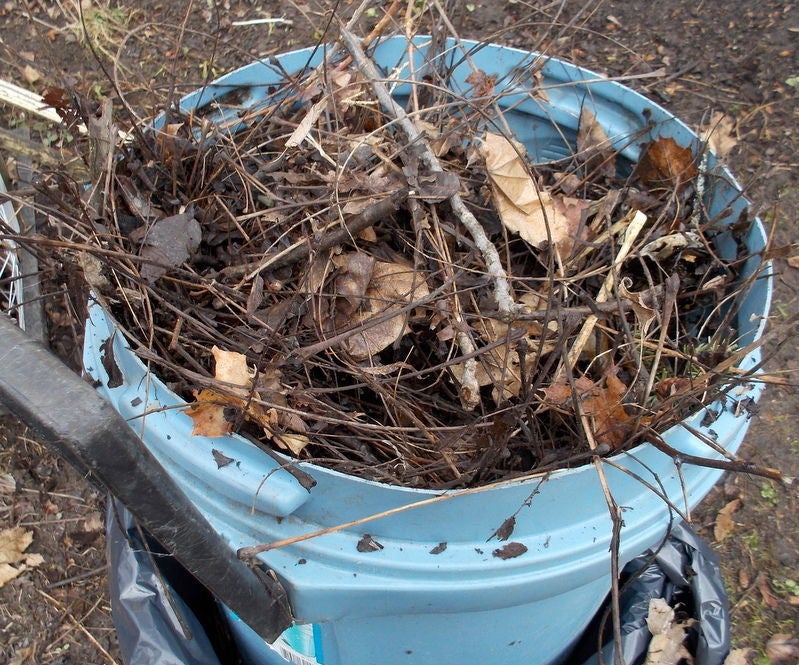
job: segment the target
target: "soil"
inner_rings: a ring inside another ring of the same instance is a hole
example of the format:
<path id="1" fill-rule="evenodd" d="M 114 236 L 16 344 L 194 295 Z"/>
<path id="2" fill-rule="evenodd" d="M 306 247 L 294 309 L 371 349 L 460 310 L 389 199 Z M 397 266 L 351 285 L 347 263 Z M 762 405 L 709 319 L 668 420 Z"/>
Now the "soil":
<path id="1" fill-rule="evenodd" d="M 484 0 L 457 6 L 461 35 L 548 52 L 612 76 L 645 75 L 628 81 L 696 128 L 718 111 L 731 118 L 729 163 L 758 212 L 772 228 L 775 246 L 796 242 L 799 204 L 798 57 L 799 4 L 770 0 L 730 0 L 722 5 L 702 0 L 641 3 L 608 0 L 583 10 L 584 2 L 503 2 Z M 146 115 L 155 111 L 154 99 L 166 99 L 175 80 L 179 92 L 200 86 L 204 75 L 215 76 L 265 55 L 313 43 L 324 25 L 318 6 L 270 2 L 270 14 L 295 23 L 235 27 L 230 22 L 264 17 L 257 3 L 229 0 L 183 4 L 148 0 L 136 3 L 89 3 L 107 8 L 87 22 L 104 63 L 119 48 L 118 91 L 68 25 L 75 22 L 57 9 L 71 4 L 16 0 L 0 3 L 0 77 L 37 91 L 71 76 L 80 89 L 93 96 L 124 91 L 129 103 Z M 105 497 L 41 444 L 29 430 L 9 414 L 0 423 L 0 529 L 19 525 L 34 532 L 30 551 L 40 553 L 45 561 L 0 588 L 0 664 L 121 663 L 110 613 L 102 520 Z M 783 485 L 740 474 L 724 478 L 693 517 L 695 526 L 718 553 L 731 600 L 733 646 L 748 650 L 749 663 L 797 663 L 799 627 L 799 509 L 796 485 Z M 741 455 L 792 477 L 799 475 L 799 433 L 794 424 L 799 407 L 799 394 L 771 385 L 760 403 Z M 795 249 L 775 261 L 777 272 L 767 369 L 793 380 L 797 365 L 794 322 L 799 280 Z M 53 348 L 74 367 L 80 327 L 63 296 L 49 299 L 46 311 Z M 0 126 L 26 129 L 55 148 L 66 139 L 62 132 L 7 106 L 0 106 Z M 716 519 L 725 505 L 733 520 Z M 122 32 L 113 33 L 114 20 L 122 19 Z M 14 174 L 12 155 L 2 155 Z"/>

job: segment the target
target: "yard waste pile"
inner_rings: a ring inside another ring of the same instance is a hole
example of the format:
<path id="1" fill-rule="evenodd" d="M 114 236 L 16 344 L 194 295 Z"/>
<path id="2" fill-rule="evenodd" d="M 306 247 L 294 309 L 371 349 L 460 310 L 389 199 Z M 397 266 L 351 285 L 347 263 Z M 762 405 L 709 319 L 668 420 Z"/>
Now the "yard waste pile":
<path id="1" fill-rule="evenodd" d="M 109 101 L 95 108 L 56 88 L 44 97 L 69 124 L 86 123 L 91 188 L 84 190 L 57 173 L 40 185 L 51 201 L 49 245 L 85 280 L 89 305 L 84 370 L 241 558 L 259 558 L 286 589 L 296 621 L 276 646 L 266 645 L 228 613 L 238 643 L 258 661 L 344 665 L 471 662 L 476 654 L 495 662 L 547 665 L 565 657 L 612 589 L 624 564 L 661 541 L 675 517 L 685 517 L 725 470 L 756 470 L 735 457 L 759 392 L 760 340 L 771 300 L 763 231 L 732 177 L 688 128 L 658 106 L 623 86 L 551 57 L 453 38 L 371 36 L 364 43 L 342 26 L 339 47 L 304 49 L 254 63 L 207 85 L 168 108 L 149 125 L 120 133 Z"/>

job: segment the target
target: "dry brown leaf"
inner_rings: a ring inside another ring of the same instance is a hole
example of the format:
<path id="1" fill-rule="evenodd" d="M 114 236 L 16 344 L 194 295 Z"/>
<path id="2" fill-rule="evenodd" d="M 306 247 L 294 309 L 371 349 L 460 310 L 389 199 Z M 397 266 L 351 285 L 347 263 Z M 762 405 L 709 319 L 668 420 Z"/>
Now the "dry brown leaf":
<path id="1" fill-rule="evenodd" d="M 650 257 L 656 260 L 663 260 L 670 257 L 676 252 L 685 249 L 701 249 L 705 247 L 698 233 L 691 231 L 666 235 L 655 239 L 646 244 L 640 251 L 640 255 Z"/>
<path id="2" fill-rule="evenodd" d="M 168 272 L 170 268 L 177 267 L 189 258 L 198 248 L 202 239 L 202 230 L 192 212 L 187 211 L 182 213 L 158 220 L 148 228 L 140 227 L 141 231 L 138 235 L 142 235 L 142 246 L 140 252 L 141 257 L 157 262 L 154 264 L 146 263 L 141 266 L 140 273 L 143 278 L 152 283 Z M 134 239 L 133 232 L 130 239 Z"/>
<path id="3" fill-rule="evenodd" d="M 495 403 L 500 404 L 508 399 L 519 395 L 521 388 L 520 359 L 515 347 L 516 342 L 508 342 L 478 354 L 475 376 L 477 383 L 480 387 L 493 385 L 492 395 Z M 508 335 L 508 326 L 504 322 L 487 318 L 480 322 L 481 338 L 488 343 L 497 342 Z M 465 363 L 458 363 L 450 367 L 452 374 L 458 383 L 462 385 L 465 371 Z"/>
<path id="4" fill-rule="evenodd" d="M 349 312 L 337 312 L 336 323 L 339 330 L 347 327 L 368 324 L 372 319 L 388 316 L 385 320 L 355 332 L 342 343 L 342 347 L 356 360 L 363 360 L 375 354 L 397 341 L 404 333 L 406 325 L 406 316 L 397 314 L 404 306 L 428 295 L 429 291 L 426 283 L 411 265 L 399 262 L 373 261 L 371 277 L 356 310 Z M 363 282 L 363 275 L 359 275 L 347 298 L 351 302 L 356 297 Z M 348 262 L 348 270 L 353 269 Z"/>
<path id="5" fill-rule="evenodd" d="M 717 542 L 721 542 L 733 531 L 735 524 L 732 517 L 733 513 L 737 511 L 741 505 L 741 499 L 736 498 L 725 505 L 718 513 L 715 521 L 714 530 L 714 537 Z"/>
<path id="6" fill-rule="evenodd" d="M 223 436 L 231 432 L 233 423 L 226 418 L 225 410 L 232 407 L 243 408 L 250 391 L 251 377 L 246 358 L 243 354 L 223 350 L 214 345 L 211 350 L 215 360 L 215 380 L 233 385 L 225 385 L 225 392 L 207 388 L 195 393 L 196 402 L 187 408 L 186 412 L 193 422 L 192 435 L 214 437 Z"/>
<path id="7" fill-rule="evenodd" d="M 230 407 L 229 398 L 211 389 L 195 391 L 195 402 L 185 410 L 193 422 L 192 436 L 220 437 L 230 433 L 233 423 L 225 417 L 225 409 Z"/>
<path id="8" fill-rule="evenodd" d="M 656 393 L 662 400 L 673 396 L 687 393 L 693 390 L 695 386 L 694 380 L 689 377 L 669 377 L 655 383 L 654 389 Z"/>
<path id="9" fill-rule="evenodd" d="M 592 427 L 592 434 L 597 444 L 606 444 L 615 449 L 624 444 L 630 432 L 631 423 L 633 419 L 624 409 L 624 398 L 627 392 L 627 387 L 615 374 L 614 368 L 609 368 L 604 379 L 604 387 L 584 375 L 574 380 L 574 389 L 567 383 L 554 383 L 541 389 L 544 403 L 573 412 L 576 400 L 583 415 L 590 420 Z"/>
<path id="10" fill-rule="evenodd" d="M 579 160 L 584 164 L 586 172 L 590 173 L 594 171 L 601 177 L 612 178 L 616 175 L 616 153 L 605 131 L 597 120 L 595 114 L 584 106 L 580 114 L 576 144 Z"/>
<path id="11" fill-rule="evenodd" d="M 21 527 L 11 527 L 0 531 L 0 588 L 13 579 L 17 577 L 29 568 L 41 565 L 44 561 L 43 557 L 38 554 L 25 552 L 32 542 L 33 538 L 33 532 Z"/>
<path id="12" fill-rule="evenodd" d="M 768 607 L 775 608 L 779 605 L 779 601 L 773 592 L 770 585 L 768 574 L 761 572 L 756 576 L 755 584 L 762 597 L 763 601 Z"/>
<path id="13" fill-rule="evenodd" d="M 301 452 L 310 442 L 309 438 L 306 435 L 286 433 L 282 432 L 281 433 L 273 432 L 271 438 L 279 446 L 284 449 L 290 450 L 295 456 L 299 456 Z"/>
<path id="14" fill-rule="evenodd" d="M 691 147 L 681 147 L 672 137 L 661 137 L 650 143 L 643 152 L 637 165 L 636 172 L 641 182 L 652 189 L 679 188 L 691 181 L 697 174 L 697 168 Z"/>
<path id="15" fill-rule="evenodd" d="M 607 372 L 604 388 L 590 382 L 586 377 L 582 377 L 575 382 L 577 387 L 580 391 L 579 398 L 582 411 L 592 421 L 594 438 L 597 444 L 606 444 L 615 449 L 624 444 L 630 431 L 630 425 L 632 418 L 626 411 L 623 404 L 623 399 L 627 392 L 627 387 L 611 372 Z M 591 385 L 588 389 L 584 390 L 585 382 Z"/>
<path id="16" fill-rule="evenodd" d="M 544 401 L 549 404 L 555 406 L 566 406 L 571 404 L 572 396 L 572 387 L 566 383 L 554 383 L 539 390 L 544 394 Z"/>
<path id="17" fill-rule="evenodd" d="M 794 662 L 799 655 L 799 640 L 791 634 L 784 633 L 780 633 L 772 636 L 768 641 L 765 648 L 766 654 L 773 664 L 782 663 Z"/>
<path id="18" fill-rule="evenodd" d="M 260 403 L 262 396 L 252 388 L 253 377 L 245 356 L 241 353 L 222 350 L 215 346 L 211 349 L 215 360 L 215 379 L 226 385 L 218 390 L 207 388 L 195 393 L 196 401 L 187 408 L 186 412 L 193 422 L 192 435 L 214 437 L 225 436 L 231 432 L 234 423 L 226 415 L 228 408 L 243 411 L 245 419 L 261 426 L 268 437 L 280 447 L 298 455 L 310 441 L 303 433 L 307 428 L 304 422 L 295 414 L 272 407 L 266 408 Z M 269 398 L 270 403 L 284 406 L 286 401 L 281 384 L 282 373 L 275 367 L 268 367 L 259 377 L 258 386 Z M 278 424 L 297 433 L 279 432 Z"/>
<path id="19" fill-rule="evenodd" d="M 335 294 L 347 300 L 352 307 L 342 311 L 339 306 L 339 313 L 347 316 L 360 307 L 372 279 L 376 261 L 372 256 L 362 252 L 353 252 L 332 257 L 332 262 L 341 269 L 335 280 Z"/>
<path id="20" fill-rule="evenodd" d="M 701 135 L 702 141 L 706 142 L 712 152 L 722 158 L 726 158 L 738 143 L 737 136 L 737 128 L 735 120 L 731 117 L 721 112 L 714 112 L 707 123 L 701 129 Z"/>
<path id="21" fill-rule="evenodd" d="M 650 294 L 643 292 L 636 292 L 628 291 L 632 281 L 625 277 L 621 282 L 619 289 L 619 295 L 630 302 L 634 313 L 638 322 L 641 327 L 641 337 L 645 338 L 652 323 L 657 319 L 658 311 L 647 304 Z"/>
<path id="22" fill-rule="evenodd" d="M 305 139 L 321 115 L 328 105 L 328 97 L 323 97 L 311 107 L 290 136 L 286 141 L 285 148 L 291 148 L 299 146 Z"/>
<path id="23" fill-rule="evenodd" d="M 799 268 L 799 255 L 798 255 L 787 258 L 787 262 L 788 266 L 792 268 Z"/>
<path id="24" fill-rule="evenodd" d="M 750 665 L 750 658 L 751 650 L 747 648 L 735 649 L 731 650 L 724 662 L 724 665 Z"/>
<path id="25" fill-rule="evenodd" d="M 488 75 L 481 70 L 475 70 L 466 77 L 465 82 L 472 85 L 472 97 L 493 97 L 497 78 L 496 74 Z"/>
<path id="26" fill-rule="evenodd" d="M 507 229 L 520 235 L 526 241 L 538 249 L 548 242 L 558 246 L 563 254 L 570 254 L 581 225 L 581 214 L 588 204 L 578 199 L 551 195 L 548 191 L 540 189 L 527 171 L 523 158 L 525 151 L 522 145 L 497 134 L 487 132 L 480 147 L 480 152 L 484 159 L 492 187 L 496 208 L 503 224 Z"/>

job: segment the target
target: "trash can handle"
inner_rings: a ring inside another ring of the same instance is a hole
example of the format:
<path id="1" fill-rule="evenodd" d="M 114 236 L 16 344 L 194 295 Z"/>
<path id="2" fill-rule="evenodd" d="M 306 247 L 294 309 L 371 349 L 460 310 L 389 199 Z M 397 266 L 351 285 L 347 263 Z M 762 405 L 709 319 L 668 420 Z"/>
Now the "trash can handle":
<path id="1" fill-rule="evenodd" d="M 41 344 L 28 336 L 6 315 L 0 313 L 0 399 L 13 413 L 41 435 L 58 453 L 80 471 L 118 497 L 142 525 L 199 581 L 267 641 L 272 642 L 293 623 L 287 595 L 274 574 L 255 570 L 239 559 L 164 470 L 120 415 L 90 386 L 70 370 Z"/>

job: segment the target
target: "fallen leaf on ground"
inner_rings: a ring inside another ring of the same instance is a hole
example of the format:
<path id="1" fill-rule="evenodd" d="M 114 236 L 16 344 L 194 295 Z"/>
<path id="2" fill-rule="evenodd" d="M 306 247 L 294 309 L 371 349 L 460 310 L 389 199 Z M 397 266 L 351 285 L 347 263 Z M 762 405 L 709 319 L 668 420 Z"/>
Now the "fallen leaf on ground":
<path id="1" fill-rule="evenodd" d="M 721 112 L 714 112 L 707 123 L 701 128 L 701 137 L 702 141 L 706 142 L 712 152 L 722 158 L 726 158 L 732 150 L 738 144 L 736 133 L 736 123 L 733 118 Z"/>
<path id="2" fill-rule="evenodd" d="M 643 152 L 636 168 L 636 172 L 642 183 L 653 189 L 680 188 L 692 180 L 697 174 L 697 169 L 691 147 L 681 147 L 672 137 L 661 137 L 650 143 Z"/>
<path id="3" fill-rule="evenodd" d="M 30 65 L 25 65 L 22 71 L 22 75 L 26 82 L 30 84 L 34 84 L 42 78 L 42 74 L 36 69 Z"/>
<path id="4" fill-rule="evenodd" d="M 720 542 L 726 538 L 733 531 L 735 523 L 732 517 L 733 513 L 741 506 L 741 499 L 737 498 L 728 503 L 721 509 L 717 515 L 714 528 L 714 537 L 716 542 Z"/>
<path id="5" fill-rule="evenodd" d="M 524 159 L 525 151 L 522 145 L 497 134 L 486 133 L 480 148 L 490 180 L 497 210 L 504 226 L 509 230 L 518 234 L 526 241 L 538 249 L 548 242 L 558 246 L 562 254 L 569 255 L 580 230 L 582 213 L 588 206 L 587 202 L 575 198 L 552 195 L 538 186 L 526 169 Z"/>
<path id="6" fill-rule="evenodd" d="M 731 650 L 724 662 L 724 665 L 750 665 L 750 661 L 749 657 L 752 649 L 744 648 L 742 649 L 735 649 Z"/>
<path id="7" fill-rule="evenodd" d="M 30 568 L 41 565 L 44 561 L 41 555 L 34 553 L 24 553 L 33 540 L 33 532 L 20 527 L 12 527 L 0 531 L 0 588 Z"/>
<path id="8" fill-rule="evenodd" d="M 792 268 L 799 268 L 799 255 L 796 256 L 788 257 L 787 262 L 788 266 Z"/>
<path id="9" fill-rule="evenodd" d="M 760 572 L 756 578 L 755 583 L 757 588 L 760 593 L 764 603 L 771 608 L 775 608 L 779 605 L 779 601 L 773 592 L 769 583 L 768 574 Z"/>
<path id="10" fill-rule="evenodd" d="M 799 655 L 799 640 L 791 634 L 781 633 L 772 636 L 768 641 L 766 645 L 766 654 L 772 663 L 783 663 L 794 662 Z"/>

